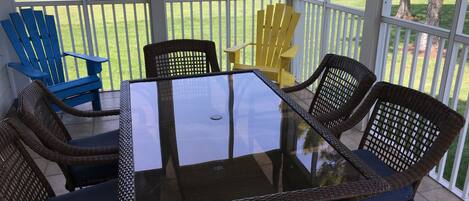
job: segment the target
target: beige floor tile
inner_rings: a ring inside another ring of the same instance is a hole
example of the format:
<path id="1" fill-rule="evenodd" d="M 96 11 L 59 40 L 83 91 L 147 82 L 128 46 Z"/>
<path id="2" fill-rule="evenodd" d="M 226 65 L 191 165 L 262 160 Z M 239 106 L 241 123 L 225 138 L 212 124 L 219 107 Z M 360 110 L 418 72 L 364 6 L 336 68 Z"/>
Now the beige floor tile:
<path id="1" fill-rule="evenodd" d="M 93 134 L 93 124 L 91 121 L 90 123 L 74 124 L 66 124 L 66 127 L 70 134 L 73 139 L 85 137 L 90 136 Z"/>
<path id="2" fill-rule="evenodd" d="M 33 159 L 38 159 L 42 158 L 42 157 L 31 149 L 26 145 L 24 145 L 25 148 L 30 155 Z"/>
<path id="3" fill-rule="evenodd" d="M 414 201 L 426 201 L 428 200 L 419 193 L 416 193 L 415 198 L 414 196 Z"/>
<path id="4" fill-rule="evenodd" d="M 103 133 L 111 131 L 118 130 L 119 128 L 119 121 L 117 120 L 112 120 L 110 121 L 98 121 L 94 123 L 93 133 L 94 135 Z"/>
<path id="5" fill-rule="evenodd" d="M 296 96 L 292 96 L 292 98 L 296 103 L 300 105 L 300 108 L 301 106 L 304 110 L 308 110 L 309 108 L 309 104 L 305 103 L 303 99 L 300 99 L 300 98 Z"/>
<path id="6" fill-rule="evenodd" d="M 301 107 L 305 110 L 307 111 L 309 108 L 307 104 L 301 101 L 296 102 L 301 106 L 299 107 Z"/>
<path id="7" fill-rule="evenodd" d="M 301 90 L 299 91 L 290 93 L 290 94 L 298 97 L 302 99 L 309 99 L 313 98 L 314 94 L 311 92 L 307 90 Z"/>
<path id="8" fill-rule="evenodd" d="M 117 120 L 119 119 L 119 115 L 113 115 L 111 116 L 95 117 L 94 118 L 94 122 L 107 121 L 113 120 Z"/>
<path id="9" fill-rule="evenodd" d="M 32 159 L 34 160 L 34 161 L 41 171 L 42 172 L 44 173 L 46 169 L 48 161 L 45 159 L 41 157 L 41 158 Z"/>
<path id="10" fill-rule="evenodd" d="M 118 109 L 120 106 L 120 99 L 116 98 L 111 98 L 113 99 L 107 99 L 101 100 L 102 108 L 105 109 Z"/>
<path id="11" fill-rule="evenodd" d="M 91 102 L 87 102 L 89 103 L 80 104 L 82 105 L 75 106 L 76 109 L 83 110 L 91 110 L 92 107 Z"/>
<path id="12" fill-rule="evenodd" d="M 357 149 L 362 137 L 363 133 L 355 129 L 351 129 L 351 130 L 344 132 L 341 137 L 341 142 L 345 144 L 349 149 L 353 150 Z"/>
<path id="13" fill-rule="evenodd" d="M 453 194 L 446 189 L 444 188 L 438 188 L 426 192 L 422 192 L 421 195 L 429 201 L 462 201 L 458 197 Z"/>
<path id="14" fill-rule="evenodd" d="M 66 124 L 76 124 L 89 123 L 93 122 L 93 118 L 82 117 L 78 117 L 64 112 L 62 112 L 58 114 L 60 116 L 63 123 Z"/>
<path id="15" fill-rule="evenodd" d="M 116 91 L 117 92 L 105 92 L 100 94 L 100 96 L 101 100 L 112 99 L 117 99 L 115 98 L 119 99 L 120 97 L 120 92 Z"/>
<path id="16" fill-rule="evenodd" d="M 68 193 L 68 190 L 65 189 L 65 181 L 66 181 L 64 176 L 60 174 L 61 175 L 56 175 L 47 177 L 47 179 L 52 187 L 57 196 L 63 194 Z"/>
<path id="17" fill-rule="evenodd" d="M 416 190 L 419 192 L 426 192 L 434 189 L 441 188 L 443 187 L 439 184 L 433 179 L 427 176 L 423 178 L 420 184 L 418 189 Z"/>
<path id="18" fill-rule="evenodd" d="M 311 105 L 312 99 L 312 98 L 308 99 L 303 99 L 303 101 L 307 106 L 308 104 L 308 110 L 309 108 L 310 103 Z"/>
<path id="19" fill-rule="evenodd" d="M 340 140 L 340 141 L 350 149 L 353 150 L 357 149 L 357 148 L 359 144 L 360 143 L 356 141 L 356 140 L 351 137 L 353 136 L 343 135 Z"/>
<path id="20" fill-rule="evenodd" d="M 59 166 L 54 162 L 48 161 L 44 174 L 47 176 L 61 175 L 62 173 L 62 172 Z"/>

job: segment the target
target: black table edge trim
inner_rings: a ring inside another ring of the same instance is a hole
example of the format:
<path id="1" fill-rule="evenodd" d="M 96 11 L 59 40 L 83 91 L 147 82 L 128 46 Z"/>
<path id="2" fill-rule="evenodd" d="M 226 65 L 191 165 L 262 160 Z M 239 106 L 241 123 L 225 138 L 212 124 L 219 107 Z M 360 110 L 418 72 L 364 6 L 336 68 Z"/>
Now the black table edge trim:
<path id="1" fill-rule="evenodd" d="M 195 75 L 183 76 L 178 76 L 163 78 L 150 78 L 134 80 L 122 81 L 121 85 L 120 106 L 121 111 L 119 121 L 120 130 L 119 141 L 119 167 L 118 190 L 118 199 L 121 201 L 135 200 L 135 190 L 134 181 L 135 177 L 134 173 L 132 139 L 131 113 L 130 84 L 138 82 L 152 82 L 166 80 L 171 80 L 202 77 L 236 74 L 247 73 L 253 73 L 269 87 L 313 128 L 331 145 L 335 148 L 338 153 L 340 154 L 368 179 L 377 179 L 382 178 L 378 175 L 360 159 L 357 157 L 343 144 L 324 126 L 292 99 L 289 95 L 282 90 L 275 84 L 269 80 L 259 71 L 254 69 L 255 70 L 229 71 Z"/>

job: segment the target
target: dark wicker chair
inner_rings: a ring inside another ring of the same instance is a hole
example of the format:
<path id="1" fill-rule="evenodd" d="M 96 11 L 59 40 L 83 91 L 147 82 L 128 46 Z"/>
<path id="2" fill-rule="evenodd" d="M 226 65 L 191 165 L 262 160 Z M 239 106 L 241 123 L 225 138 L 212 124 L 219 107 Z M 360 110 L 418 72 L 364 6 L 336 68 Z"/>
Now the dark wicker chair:
<path id="1" fill-rule="evenodd" d="M 336 133 L 340 133 L 351 128 L 360 122 L 369 113 L 370 109 L 374 106 L 371 116 L 358 149 L 353 152 L 386 180 L 391 185 L 392 191 L 384 193 L 369 200 L 412 200 L 421 179 L 437 164 L 449 147 L 463 126 L 465 121 L 462 116 L 430 96 L 415 90 L 379 81 L 372 89 L 370 93 L 350 118 L 331 130 Z"/>
<path id="2" fill-rule="evenodd" d="M 329 128 L 339 125 L 342 121 L 346 120 L 359 103 L 360 103 L 375 81 L 377 77 L 367 67 L 355 60 L 344 56 L 335 55 L 331 54 L 327 54 L 322 61 L 317 69 L 309 79 L 298 85 L 292 87 L 284 88 L 285 92 L 289 93 L 305 89 L 310 86 L 322 75 L 320 81 L 309 108 L 309 112 L 319 121 Z M 340 138 L 340 134 L 338 134 L 337 138 Z"/>
<path id="3" fill-rule="evenodd" d="M 201 74 L 213 72 L 219 72 L 220 70 L 217 59 L 216 52 L 215 43 L 211 41 L 195 40 L 174 40 L 151 44 L 145 46 L 144 50 L 146 73 L 147 78 L 162 78 L 175 76 L 188 75 Z"/>
<path id="4" fill-rule="evenodd" d="M 113 180 L 100 184 L 70 193 L 55 197 L 54 192 L 47 180 L 26 150 L 19 139 L 17 130 L 9 124 L 8 119 L 0 121 L 0 200 L 11 201 L 53 201 L 104 200 L 117 200 L 117 181 Z"/>
<path id="5" fill-rule="evenodd" d="M 119 110 L 101 111 L 83 111 L 77 110 L 66 105 L 52 94 L 47 89 L 40 81 L 34 81 L 19 94 L 16 109 L 10 110 L 8 116 L 19 120 L 36 135 L 32 135 L 22 134 L 23 140 L 35 151 L 44 157 L 57 163 L 63 172 L 66 178 L 66 188 L 71 191 L 78 187 L 82 187 L 95 184 L 112 179 L 117 177 L 118 143 L 118 130 L 85 138 L 77 139 L 72 139 L 69 133 L 53 108 L 58 107 L 64 112 L 77 116 L 84 117 L 99 117 L 119 114 Z M 91 158 L 87 165 L 68 165 L 70 157 L 81 156 L 84 161 L 86 157 Z M 65 157 L 55 157 L 51 152 L 40 152 L 45 148 L 49 149 L 64 156 Z M 42 143 L 31 143 L 36 138 Z"/>

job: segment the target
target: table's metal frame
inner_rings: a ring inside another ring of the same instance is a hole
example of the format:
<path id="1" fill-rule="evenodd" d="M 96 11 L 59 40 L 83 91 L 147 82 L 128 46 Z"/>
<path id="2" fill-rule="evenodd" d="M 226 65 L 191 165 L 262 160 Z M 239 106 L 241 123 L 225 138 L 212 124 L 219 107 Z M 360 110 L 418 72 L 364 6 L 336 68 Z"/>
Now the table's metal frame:
<path id="1" fill-rule="evenodd" d="M 351 185 L 338 186 L 335 190 L 342 192 L 332 192 L 328 195 L 316 197 L 311 194 L 321 192 L 318 188 L 301 190 L 274 194 L 266 196 L 245 199 L 247 200 L 298 200 L 298 198 L 304 198 L 304 200 L 315 198 L 323 198 L 327 200 L 334 198 L 347 198 L 355 196 L 364 196 L 381 192 L 388 190 L 389 186 L 384 179 L 383 179 L 372 170 L 357 157 L 344 145 L 325 127 L 316 120 L 305 110 L 300 106 L 288 95 L 272 82 L 266 78 L 257 70 L 245 70 L 243 71 L 237 71 L 223 72 L 186 76 L 180 76 L 168 78 L 152 79 L 145 79 L 126 81 L 121 82 L 120 115 L 119 155 L 119 168 L 118 191 L 119 200 L 126 201 L 131 200 L 135 200 L 134 171 L 133 159 L 132 136 L 132 127 L 130 95 L 130 84 L 138 82 L 154 82 L 163 80 L 180 79 L 211 76 L 245 73 L 253 73 L 275 92 L 285 102 L 312 127 L 332 146 L 364 176 L 366 180 L 356 182 L 355 186 Z M 334 191 L 334 186 L 323 188 L 330 191 Z"/>

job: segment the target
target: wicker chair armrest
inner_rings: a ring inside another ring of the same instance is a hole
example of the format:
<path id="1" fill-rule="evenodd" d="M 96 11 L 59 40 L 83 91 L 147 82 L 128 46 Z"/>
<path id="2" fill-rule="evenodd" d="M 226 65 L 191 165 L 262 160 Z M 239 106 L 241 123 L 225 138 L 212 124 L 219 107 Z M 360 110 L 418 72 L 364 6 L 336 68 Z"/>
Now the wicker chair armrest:
<path id="1" fill-rule="evenodd" d="M 370 79 L 361 83 L 359 87 L 357 88 L 352 97 L 346 104 L 342 105 L 339 109 L 335 110 L 332 110 L 332 111 L 328 113 L 320 114 L 316 117 L 319 121 L 323 123 L 332 122 L 338 120 L 342 118 L 348 118 L 350 114 L 361 101 L 368 91 L 369 89 L 372 85 L 374 81 L 374 79 Z M 336 135 L 336 137 L 340 137 L 340 135 Z M 338 133 L 333 133 L 336 134 Z"/>
<path id="2" fill-rule="evenodd" d="M 11 126 L 20 137 L 24 143 L 34 151 L 43 157 L 51 161 L 62 164 L 71 165 L 99 165 L 103 164 L 116 163 L 118 160 L 118 154 L 114 154 L 83 156 L 71 156 L 60 153 L 49 149 L 40 142 L 39 139 L 33 137 L 34 135 L 31 130 L 28 129 L 14 118 L 6 118 L 6 123 Z"/>
<path id="3" fill-rule="evenodd" d="M 86 111 L 78 110 L 65 104 L 62 100 L 58 99 L 54 94 L 52 94 L 42 82 L 38 82 L 39 86 L 41 86 L 46 94 L 47 94 L 48 99 L 50 100 L 58 107 L 63 111 L 72 115 L 80 117 L 97 117 L 120 115 L 120 110 L 116 109 L 116 110 L 93 111 Z"/>
<path id="4" fill-rule="evenodd" d="M 57 106 L 61 108 L 61 110 L 78 117 L 96 117 L 111 116 L 115 116 L 120 114 L 120 110 L 118 109 L 111 110 L 95 111 L 88 111 L 78 110 L 72 107 L 70 107 L 66 105 L 63 105 L 66 107 Z"/>
<path id="5" fill-rule="evenodd" d="M 18 121 L 9 117 L 6 121 L 18 134 L 24 143 L 34 151 L 43 157 L 51 161 L 62 164 L 69 165 L 99 165 L 113 163 L 117 163 L 118 159 L 118 154 L 104 154 L 100 155 L 80 156 L 72 156 L 63 154 L 49 149 L 41 143 L 38 139 L 33 137 L 34 134 L 28 129 L 24 129 L 26 128 L 20 126 Z"/>
<path id="6" fill-rule="evenodd" d="M 33 143 L 36 139 L 42 142 L 47 142 L 47 146 L 55 151 L 65 155 L 76 156 L 86 156 L 99 155 L 118 154 L 118 147 L 111 146 L 105 147 L 80 147 L 69 144 L 59 139 L 52 133 L 41 125 L 37 125 L 37 121 L 36 121 L 27 115 L 18 118 L 10 117 L 9 123 L 15 128 L 21 137 L 23 141 Z"/>
<path id="7" fill-rule="evenodd" d="M 325 69 L 328 61 L 331 57 L 330 55 L 326 55 L 323 59 L 318 67 L 310 77 L 305 81 L 295 86 L 283 88 L 282 90 L 287 93 L 289 93 L 301 90 L 306 88 L 315 82 L 321 75 Z"/>
<path id="8" fill-rule="evenodd" d="M 302 201 L 306 201 L 313 200 L 317 201 L 334 200 L 357 200 L 366 197 L 385 192 L 390 190 L 390 185 L 382 178 L 374 178 L 376 179 L 364 180 L 341 184 L 334 186 L 321 187 L 280 193 L 254 197 L 236 200 L 239 201 L 272 201 L 276 200 L 281 201 L 289 200 Z"/>
<path id="9" fill-rule="evenodd" d="M 371 91 L 355 112 L 346 120 L 344 121 L 339 125 L 332 128 L 331 129 L 332 133 L 337 136 L 340 136 L 340 134 L 352 128 L 360 122 L 370 111 L 370 110 L 376 101 L 377 99 L 377 94 L 382 90 L 378 89 L 381 85 L 375 85 L 371 90 Z"/>
<path id="10" fill-rule="evenodd" d="M 316 81 L 320 76 L 322 72 L 322 70 L 319 70 L 319 69 L 315 71 L 312 76 L 305 81 L 299 84 L 294 86 L 288 87 L 283 88 L 282 90 L 287 93 L 291 93 L 297 91 L 299 91 L 305 89 Z"/>
<path id="11" fill-rule="evenodd" d="M 117 154 L 118 152 L 118 147 L 111 146 L 93 147 L 82 147 L 71 145 L 67 143 L 61 141 L 56 138 L 53 138 L 56 140 L 49 141 L 54 147 L 57 151 L 67 155 L 76 156 L 83 156 L 100 155 L 113 154 Z"/>

